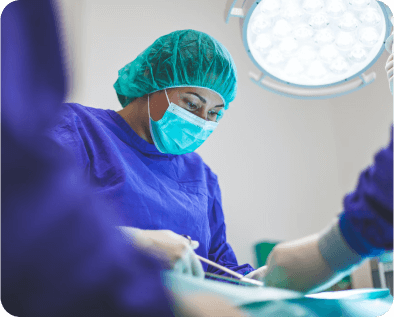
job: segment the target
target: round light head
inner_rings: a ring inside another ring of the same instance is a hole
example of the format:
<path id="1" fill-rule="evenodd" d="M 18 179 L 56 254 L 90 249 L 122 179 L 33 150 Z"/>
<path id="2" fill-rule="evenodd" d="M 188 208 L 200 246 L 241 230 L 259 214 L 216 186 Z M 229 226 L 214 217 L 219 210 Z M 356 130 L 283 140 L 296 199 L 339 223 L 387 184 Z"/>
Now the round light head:
<path id="1" fill-rule="evenodd" d="M 279 14 L 281 10 L 282 1 L 280 0 L 265 0 L 259 7 L 259 8 L 261 12 L 270 16 L 275 16 Z"/>
<path id="2" fill-rule="evenodd" d="M 347 10 L 346 6 L 342 0 L 332 0 L 327 3 L 326 10 L 327 13 L 330 17 L 337 18 L 341 17 Z"/>
<path id="3" fill-rule="evenodd" d="M 259 14 L 254 20 L 253 24 L 251 25 L 251 29 L 253 33 L 257 34 L 261 34 L 265 31 L 266 31 L 268 27 L 271 27 L 271 20 L 269 16 L 264 14 Z"/>
<path id="4" fill-rule="evenodd" d="M 376 0 L 261 0 L 248 15 L 244 28 L 246 37 L 245 44 L 252 58 L 263 72 L 280 81 L 303 86 L 313 87 L 324 86 L 338 83 L 348 79 L 359 73 L 375 60 L 383 45 L 388 27 L 386 18 L 382 8 Z"/>

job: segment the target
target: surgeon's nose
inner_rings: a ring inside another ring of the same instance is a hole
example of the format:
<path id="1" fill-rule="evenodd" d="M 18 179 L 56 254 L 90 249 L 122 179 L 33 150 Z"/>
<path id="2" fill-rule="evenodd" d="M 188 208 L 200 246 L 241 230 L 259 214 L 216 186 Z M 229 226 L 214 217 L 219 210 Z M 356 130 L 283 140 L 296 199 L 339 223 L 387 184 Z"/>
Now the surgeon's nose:
<path id="1" fill-rule="evenodd" d="M 196 112 L 195 110 L 194 114 L 204 120 L 207 120 L 208 114 L 205 108 L 203 107 L 199 108 Z"/>

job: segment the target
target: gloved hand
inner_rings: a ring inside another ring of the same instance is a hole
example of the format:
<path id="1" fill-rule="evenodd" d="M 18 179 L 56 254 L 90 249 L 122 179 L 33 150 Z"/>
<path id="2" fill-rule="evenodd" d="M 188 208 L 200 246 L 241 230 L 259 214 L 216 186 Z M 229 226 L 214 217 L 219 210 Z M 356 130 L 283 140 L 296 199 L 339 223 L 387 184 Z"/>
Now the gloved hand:
<path id="1" fill-rule="evenodd" d="M 201 264 L 193 250 L 199 247 L 199 242 L 191 240 L 189 244 L 189 240 L 169 230 L 142 230 L 130 227 L 117 227 L 120 229 L 124 236 L 133 241 L 136 246 L 145 252 L 158 259 L 163 264 L 164 268 L 171 269 L 178 272 L 195 276 L 200 278 L 204 278 L 204 272 Z"/>
<path id="2" fill-rule="evenodd" d="M 326 289 L 340 280 L 347 275 L 361 263 L 362 258 L 349 247 L 340 232 L 337 218 L 334 223 L 321 232 L 301 239 L 290 242 L 281 243 L 274 247 L 267 260 L 267 265 L 260 268 L 253 272 L 249 273 L 246 277 L 260 280 L 267 286 L 291 289 L 302 292 L 317 292 Z"/>
<path id="3" fill-rule="evenodd" d="M 385 67 L 387 74 L 388 79 L 389 81 L 389 85 L 391 93 L 392 95 L 393 93 L 393 53 L 391 53 L 386 63 L 386 67 Z"/>
<path id="4" fill-rule="evenodd" d="M 318 284 L 319 285 L 331 278 L 334 272 L 332 272 L 320 253 L 318 246 L 318 236 L 317 234 L 295 241 L 278 244 L 271 252 L 268 258 L 266 267 L 262 267 L 245 276 L 251 278 L 256 278 L 263 282 L 267 286 L 283 288 L 304 292 L 311 290 Z"/>
<path id="5" fill-rule="evenodd" d="M 247 278 L 254 279 L 259 281 L 263 281 L 267 271 L 268 266 L 266 265 L 265 265 L 251 272 L 244 276 Z M 264 286 L 266 286 L 265 284 Z"/>

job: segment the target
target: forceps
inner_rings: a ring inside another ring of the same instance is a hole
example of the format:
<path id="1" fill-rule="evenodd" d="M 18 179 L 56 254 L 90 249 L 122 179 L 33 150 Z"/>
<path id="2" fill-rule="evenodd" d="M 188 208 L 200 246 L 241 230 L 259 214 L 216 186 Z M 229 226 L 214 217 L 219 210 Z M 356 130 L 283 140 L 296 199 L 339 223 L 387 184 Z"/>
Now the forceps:
<path id="1" fill-rule="evenodd" d="M 214 262 L 204 258 L 196 254 L 197 258 L 202 262 L 204 262 L 221 270 L 240 279 L 240 281 L 252 284 L 256 286 L 262 286 L 265 284 L 261 282 L 260 281 L 247 278 L 242 275 L 218 264 Z M 190 241 L 189 242 L 191 245 L 191 237 L 187 235 L 181 235 Z"/>

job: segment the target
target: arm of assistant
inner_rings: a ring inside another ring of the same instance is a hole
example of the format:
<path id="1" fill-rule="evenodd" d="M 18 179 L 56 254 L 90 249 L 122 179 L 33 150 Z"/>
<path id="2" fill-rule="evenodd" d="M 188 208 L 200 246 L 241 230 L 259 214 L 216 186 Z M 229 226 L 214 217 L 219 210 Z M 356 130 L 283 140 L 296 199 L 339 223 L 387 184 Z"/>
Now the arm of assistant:
<path id="1" fill-rule="evenodd" d="M 266 266 L 251 273 L 247 277 L 263 281 L 265 285 L 291 289 L 304 292 L 315 292 L 320 291 L 334 284 L 345 276 L 349 274 L 367 258 L 377 256 L 386 250 L 391 250 L 393 245 L 393 140 L 391 132 L 391 139 L 389 145 L 378 153 L 375 157 L 374 164 L 361 173 L 356 190 L 345 197 L 344 202 L 344 212 L 321 232 L 302 239 L 277 245 L 270 254 Z"/>

